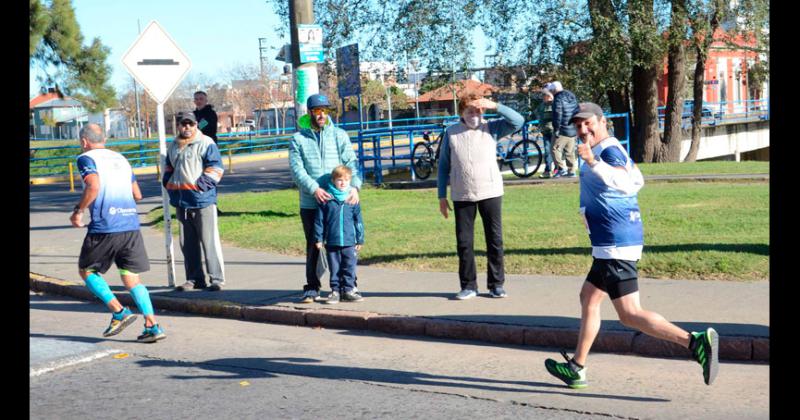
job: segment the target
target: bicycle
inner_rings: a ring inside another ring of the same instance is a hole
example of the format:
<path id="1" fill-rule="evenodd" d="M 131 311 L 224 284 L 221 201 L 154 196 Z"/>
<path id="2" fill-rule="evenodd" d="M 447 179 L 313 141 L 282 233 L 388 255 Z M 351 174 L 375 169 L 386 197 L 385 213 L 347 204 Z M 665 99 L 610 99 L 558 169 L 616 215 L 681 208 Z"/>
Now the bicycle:
<path id="1" fill-rule="evenodd" d="M 521 131 L 518 131 L 509 136 L 507 140 L 498 140 L 497 145 L 498 168 L 502 171 L 503 165 L 508 165 L 516 177 L 527 178 L 537 172 L 542 163 L 543 158 L 541 146 L 535 141 L 528 139 L 522 139 L 515 142 L 511 139 Z M 412 154 L 412 169 L 416 177 L 423 180 L 429 177 L 439 159 L 441 143 L 445 130 L 442 130 L 434 141 L 430 140 L 431 131 L 423 132 L 423 141 L 415 144 Z"/>
<path id="2" fill-rule="evenodd" d="M 535 141 L 528 138 L 523 138 L 517 141 L 513 141 L 513 136 L 521 132 L 517 131 L 510 136 L 505 140 L 501 140 L 497 142 L 497 148 L 498 166 L 502 172 L 503 165 L 508 165 L 515 176 L 522 178 L 528 178 L 538 171 L 543 159 L 542 147 L 538 144 L 542 142 L 540 135 Z"/>
<path id="3" fill-rule="evenodd" d="M 443 130 L 439 133 L 434 141 L 430 141 L 431 131 L 425 131 L 422 133 L 423 141 L 415 144 L 412 154 L 412 169 L 416 177 L 423 180 L 429 178 L 435 165 L 439 158 L 441 142 L 445 131 Z M 443 129 L 446 125 L 442 124 Z M 434 152 L 434 147 L 436 148 Z"/>

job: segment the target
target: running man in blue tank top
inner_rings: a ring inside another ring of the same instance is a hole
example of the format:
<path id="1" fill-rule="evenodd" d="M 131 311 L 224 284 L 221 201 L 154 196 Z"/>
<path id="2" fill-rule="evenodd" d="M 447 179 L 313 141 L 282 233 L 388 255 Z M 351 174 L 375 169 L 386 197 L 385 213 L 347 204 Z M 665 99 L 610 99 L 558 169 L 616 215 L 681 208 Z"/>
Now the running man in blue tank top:
<path id="1" fill-rule="evenodd" d="M 106 281 L 100 276 L 110 268 L 112 263 L 116 264 L 123 282 L 145 319 L 144 332 L 136 338 L 141 342 L 155 342 L 167 337 L 156 321 L 148 290 L 139 280 L 139 273 L 148 271 L 150 267 L 140 230 L 136 202 L 143 197 L 130 165 L 123 155 L 105 148 L 105 139 L 99 124 L 88 124 L 80 132 L 81 147 L 84 153 L 78 156 L 77 162 L 83 185 L 83 193 L 79 202 L 74 208 L 69 222 L 76 228 L 84 227 L 82 220 L 84 211 L 89 208 L 91 220 L 81 250 L 79 261 L 79 272 L 89 290 L 103 302 L 113 312 L 109 327 L 103 333 L 104 337 L 116 335 L 137 319 L 130 309 L 123 306 L 111 291 Z"/>
<path id="2" fill-rule="evenodd" d="M 641 308 L 637 282 L 638 276 L 636 264 L 641 257 L 643 242 L 642 220 L 636 195 L 644 184 L 643 176 L 619 142 L 607 132 L 607 121 L 600 107 L 593 103 L 581 103 L 577 114 L 572 118 L 582 142 L 577 149 L 583 162 L 580 168 L 580 210 L 592 244 L 593 264 L 580 293 L 582 310 L 581 325 L 574 357 L 570 359 L 565 350 L 561 352 L 567 362 L 560 363 L 548 358 L 544 364 L 549 373 L 563 381 L 571 388 L 583 388 L 587 387 L 586 364 L 589 350 L 599 331 L 601 320 L 600 306 L 605 297 L 609 296 L 622 324 L 656 338 L 673 342 L 689 349 L 694 359 L 702 365 L 705 384 L 712 385 L 718 370 L 718 334 L 713 328 L 690 333 L 669 322 L 659 314 Z"/>

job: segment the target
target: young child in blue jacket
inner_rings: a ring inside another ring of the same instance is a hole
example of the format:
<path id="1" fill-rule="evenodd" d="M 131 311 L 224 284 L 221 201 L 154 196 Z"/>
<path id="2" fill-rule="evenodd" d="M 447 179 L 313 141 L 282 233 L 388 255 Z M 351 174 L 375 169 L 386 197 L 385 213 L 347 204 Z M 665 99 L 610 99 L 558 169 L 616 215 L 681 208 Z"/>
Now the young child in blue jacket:
<path id="1" fill-rule="evenodd" d="M 357 257 L 356 252 L 360 250 L 364 242 L 364 227 L 360 204 L 351 205 L 345 202 L 351 187 L 352 170 L 348 166 L 340 165 L 333 170 L 325 188 L 332 198 L 318 206 L 314 226 L 315 244 L 318 250 L 325 244 L 330 274 L 330 281 L 331 291 L 324 303 L 335 304 L 341 301 L 352 302 L 358 302 L 364 299 L 355 287 Z"/>

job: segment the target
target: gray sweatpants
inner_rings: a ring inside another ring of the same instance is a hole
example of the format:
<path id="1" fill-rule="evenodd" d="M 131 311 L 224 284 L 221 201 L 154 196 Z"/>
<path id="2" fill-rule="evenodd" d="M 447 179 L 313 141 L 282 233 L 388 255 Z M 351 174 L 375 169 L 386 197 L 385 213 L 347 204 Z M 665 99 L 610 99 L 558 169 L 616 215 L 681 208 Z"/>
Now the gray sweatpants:
<path id="1" fill-rule="evenodd" d="M 205 283 L 205 276 L 202 264 L 202 257 L 205 253 L 206 269 L 211 281 L 218 280 L 224 283 L 224 264 L 217 220 L 217 205 L 211 205 L 205 208 L 193 209 L 176 208 L 177 217 L 180 222 L 180 245 L 184 258 L 184 264 L 186 276 L 186 280 L 198 283 Z"/>

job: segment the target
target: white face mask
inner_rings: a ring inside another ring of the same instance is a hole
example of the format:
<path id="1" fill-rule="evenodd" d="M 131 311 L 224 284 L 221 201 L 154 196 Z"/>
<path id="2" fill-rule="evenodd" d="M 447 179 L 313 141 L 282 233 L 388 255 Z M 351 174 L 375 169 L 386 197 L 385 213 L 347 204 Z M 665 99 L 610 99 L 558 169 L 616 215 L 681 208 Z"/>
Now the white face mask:
<path id="1" fill-rule="evenodd" d="M 481 119 L 479 116 L 473 116 L 471 117 L 465 117 L 464 120 L 466 126 L 471 129 L 475 129 L 480 125 Z"/>

